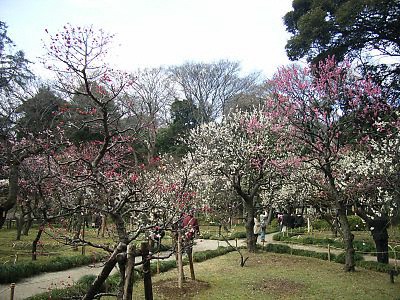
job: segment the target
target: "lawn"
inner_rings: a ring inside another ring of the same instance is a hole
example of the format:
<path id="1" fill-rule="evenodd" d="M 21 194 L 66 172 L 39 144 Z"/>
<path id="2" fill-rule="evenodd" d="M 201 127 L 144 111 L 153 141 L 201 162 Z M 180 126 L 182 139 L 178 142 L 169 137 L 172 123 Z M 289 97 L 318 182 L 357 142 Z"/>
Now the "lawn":
<path id="1" fill-rule="evenodd" d="M 21 235 L 21 241 L 16 241 L 16 228 L 7 229 L 5 228 L 0 229 L 0 264 L 14 263 L 17 254 L 18 258 L 18 262 L 27 261 L 31 261 L 31 255 L 32 243 L 37 233 L 37 226 L 33 226 L 29 232 L 28 236 Z M 59 235 L 59 228 L 48 229 L 48 227 L 42 235 L 37 249 L 38 253 L 37 258 L 38 261 L 45 261 L 53 257 L 60 256 L 65 256 L 78 255 L 82 253 L 82 247 L 78 247 L 75 251 L 71 245 L 65 245 L 62 239 L 57 240 L 52 237 Z M 97 228 L 85 228 L 85 238 L 89 241 L 93 242 L 96 244 L 114 244 L 118 241 L 116 234 L 113 230 L 107 231 L 105 237 L 97 236 Z M 85 246 L 85 254 L 89 255 L 95 252 L 98 253 L 103 253 L 103 250 L 94 248 L 89 246 Z M 163 240 L 163 245 L 171 245 L 171 238 L 167 235 Z M 135 243 L 140 244 L 141 240 L 139 239 Z M 68 235 L 72 237 L 72 232 Z"/>
<path id="2" fill-rule="evenodd" d="M 195 264 L 196 279 L 195 283 L 188 279 L 182 290 L 177 288 L 176 269 L 153 277 L 153 287 L 154 299 L 238 299 L 366 299 L 400 299 L 400 279 L 396 278 L 395 283 L 391 285 L 388 274 L 369 271 L 359 268 L 353 273 L 344 273 L 343 265 L 311 258 L 269 253 L 245 254 L 250 257 L 243 269 L 239 265 L 239 257 L 237 253 L 233 252 L 223 256 Z M 143 299 L 143 291 L 142 284 L 135 286 L 134 299 Z M 185 275 L 190 275 L 189 271 L 185 266 Z"/>
<path id="3" fill-rule="evenodd" d="M 27 261 L 31 260 L 31 253 L 32 243 L 37 233 L 38 228 L 35 225 L 29 232 L 28 236 L 21 235 L 21 241 L 16 241 L 16 228 L 8 229 L 4 228 L 0 230 L 0 263 L 13 263 L 18 254 L 18 261 Z M 67 256 L 80 254 L 83 248 L 79 247 L 75 252 L 71 247 L 53 239 L 50 235 L 43 233 L 38 248 L 38 252 L 37 261 L 44 261 L 55 256 Z M 88 237 L 95 238 L 97 243 L 105 242 L 110 243 L 112 242 L 112 238 L 108 237 L 102 238 L 97 238 L 97 230 L 93 229 L 85 229 L 85 236 Z M 90 254 L 94 252 L 101 252 L 100 250 L 89 247 L 85 247 L 86 254 Z M 54 234 L 54 232 L 47 230 L 47 233 Z"/>

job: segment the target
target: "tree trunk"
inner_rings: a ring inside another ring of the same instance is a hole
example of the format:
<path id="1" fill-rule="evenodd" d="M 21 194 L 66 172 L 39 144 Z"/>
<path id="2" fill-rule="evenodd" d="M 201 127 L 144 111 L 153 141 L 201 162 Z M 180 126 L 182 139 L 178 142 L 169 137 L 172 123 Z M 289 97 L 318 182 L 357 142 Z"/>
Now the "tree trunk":
<path id="1" fill-rule="evenodd" d="M 381 263 L 388 264 L 389 262 L 389 252 L 388 239 L 389 237 L 387 229 L 388 229 L 390 223 L 390 219 L 387 215 L 375 216 L 372 219 L 366 212 L 366 211 L 359 207 L 357 207 L 356 210 L 357 215 L 359 216 L 367 223 L 373 237 L 375 243 L 377 254 L 377 261 Z"/>
<path id="2" fill-rule="evenodd" d="M 267 219 L 266 221 L 266 225 L 269 225 L 271 223 L 273 215 L 273 211 L 272 207 L 270 207 L 268 213 Z"/>
<path id="3" fill-rule="evenodd" d="M 150 263 L 149 254 L 149 244 L 146 242 L 141 243 L 142 260 L 144 261 L 143 268 L 143 274 L 144 288 L 145 300 L 153 300 L 152 284 L 151 275 Z"/>
<path id="4" fill-rule="evenodd" d="M 45 224 L 41 224 L 39 227 L 39 229 L 35 238 L 32 244 L 32 260 L 36 260 L 37 258 L 37 245 L 40 240 L 43 231 L 44 225 Z"/>
<path id="5" fill-rule="evenodd" d="M 249 252 L 255 252 L 256 250 L 256 238 L 254 234 L 254 207 L 252 201 L 246 201 L 245 203 L 246 213 L 247 211 L 246 223 L 245 228 L 246 228 L 247 248 Z"/>
<path id="6" fill-rule="evenodd" d="M 108 277 L 112 270 L 115 266 L 117 262 L 117 255 L 126 251 L 126 244 L 120 242 L 105 264 L 102 270 L 90 287 L 86 294 L 83 298 L 83 300 L 92 300 L 99 291 L 101 287 L 105 281 Z"/>
<path id="7" fill-rule="evenodd" d="M 325 213 L 324 214 L 321 210 L 320 213 L 322 214 L 322 218 L 329 224 L 331 230 L 334 237 L 337 237 L 338 235 L 338 229 L 337 218 L 336 216 L 334 217 L 329 214 Z"/>
<path id="8" fill-rule="evenodd" d="M 21 237 L 24 224 L 25 223 L 24 218 L 23 216 L 18 216 L 20 217 L 15 217 L 16 219 L 17 233 L 16 240 L 19 241 L 21 240 Z"/>
<path id="9" fill-rule="evenodd" d="M 117 257 L 118 266 L 120 274 L 120 280 L 118 288 L 117 296 L 117 300 L 122 300 L 123 298 L 125 282 L 126 270 L 126 264 L 127 260 L 126 258 L 127 254 L 125 253 L 120 253 L 120 256 L 124 257 L 123 258 L 123 259 L 120 257 Z"/>
<path id="10" fill-rule="evenodd" d="M 184 274 L 182 256 L 182 233 L 180 228 L 178 229 L 177 246 L 177 258 L 178 278 L 178 287 L 181 288 L 182 288 L 183 283 L 184 279 Z"/>
<path id="11" fill-rule="evenodd" d="M 189 246 L 187 252 L 189 263 L 189 267 L 191 276 L 191 280 L 195 280 L 195 274 L 193 260 L 193 247 L 191 246 Z"/>
<path id="12" fill-rule="evenodd" d="M 2 228 L 4 224 L 6 219 L 7 213 L 17 202 L 18 187 L 19 171 L 19 163 L 13 163 L 10 167 L 9 176 L 8 191 L 6 199 L 4 202 L 0 203 L 0 229 Z"/>
<path id="13" fill-rule="evenodd" d="M 375 239 L 374 237 L 375 246 L 376 244 L 377 257 L 377 261 L 380 263 L 389 264 L 389 256 L 388 239 Z M 386 229 L 383 230 L 387 231 Z"/>
<path id="14" fill-rule="evenodd" d="M 28 236 L 30 228 L 32 227 L 33 220 L 31 215 L 29 214 L 25 223 L 23 227 L 23 229 L 22 234 L 26 236 Z"/>
<path id="15" fill-rule="evenodd" d="M 81 230 L 82 224 L 82 216 L 80 215 L 78 215 L 74 225 L 74 231 L 75 231 L 73 239 L 73 251 L 78 251 L 78 246 L 75 240 L 78 240 L 80 237 Z"/>
<path id="16" fill-rule="evenodd" d="M 389 238 L 387 230 L 389 223 L 389 218 L 386 216 L 382 216 L 380 217 L 375 217 L 374 219 L 370 219 L 366 222 L 368 224 L 375 243 L 377 254 L 377 261 L 381 263 L 387 264 L 389 263 L 388 244 L 388 238 Z"/>
<path id="17" fill-rule="evenodd" d="M 345 248 L 345 263 L 344 270 L 348 272 L 356 271 L 355 270 L 355 266 L 354 255 L 355 251 L 353 247 L 353 244 L 354 236 L 351 232 L 349 224 L 347 217 L 345 213 L 345 207 L 342 205 L 338 211 L 338 216 L 341 226 L 343 235 L 343 239 Z"/>

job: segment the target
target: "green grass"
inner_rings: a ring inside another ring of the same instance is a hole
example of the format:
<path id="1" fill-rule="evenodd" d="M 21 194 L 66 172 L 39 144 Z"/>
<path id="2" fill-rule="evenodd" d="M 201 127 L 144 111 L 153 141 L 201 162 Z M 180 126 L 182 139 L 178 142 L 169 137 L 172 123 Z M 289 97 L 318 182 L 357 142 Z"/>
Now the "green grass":
<path id="1" fill-rule="evenodd" d="M 32 243 L 37 233 L 37 227 L 33 227 L 29 232 L 28 236 L 21 235 L 21 241 L 16 241 L 16 228 L 6 229 L 0 229 L 0 263 L 3 264 L 13 263 L 15 259 L 16 255 L 18 255 L 18 262 L 31 261 L 31 253 Z M 40 261 L 47 261 L 53 258 L 61 255 L 64 256 L 74 256 L 82 252 L 80 246 L 77 251 L 74 251 L 72 247 L 61 243 L 55 240 L 47 234 L 43 233 L 37 251 L 38 251 L 37 260 Z M 96 239 L 96 243 L 112 243 L 113 241 L 111 237 L 99 238 L 96 237 L 97 233 L 96 229 L 85 229 L 85 237 L 92 239 Z M 102 251 L 89 247 L 85 248 L 87 254 L 95 252 L 100 252 Z M 54 232 L 48 230 L 49 233 L 54 234 Z"/>
<path id="2" fill-rule="evenodd" d="M 71 245 L 65 245 L 61 242 L 54 239 L 53 236 L 66 233 L 58 228 L 46 229 L 47 234 L 43 232 L 37 251 L 37 261 L 32 261 L 32 257 L 31 253 L 32 243 L 37 233 L 37 226 L 31 229 L 28 236 L 21 236 L 21 241 L 16 241 L 16 228 L 6 229 L 0 229 L 0 283 L 16 282 L 24 278 L 30 277 L 43 272 L 61 271 L 83 265 L 89 264 L 100 259 L 109 254 L 102 250 L 85 245 L 85 255 L 82 255 L 82 246 L 75 251 Z M 97 244 L 108 244 L 112 245 L 117 242 L 113 237 L 111 232 L 103 238 L 101 236 L 97 237 L 97 229 L 85 228 L 85 238 Z M 171 239 L 167 237 L 163 239 L 163 246 L 171 244 Z M 137 240 L 136 243 L 140 244 L 141 240 Z"/>
<path id="3" fill-rule="evenodd" d="M 28 236 L 21 235 L 21 241 L 16 241 L 16 228 L 6 229 L 0 229 L 0 264 L 6 264 L 14 262 L 16 255 L 18 255 L 18 262 L 31 261 L 31 253 L 32 243 L 37 233 L 37 227 L 33 227 L 29 232 Z M 37 258 L 38 261 L 47 261 L 58 256 L 74 256 L 82 252 L 82 247 L 78 247 L 78 250 L 73 250 L 72 246 L 62 244 L 63 240 L 58 241 L 53 238 L 49 234 L 57 236 L 58 232 L 47 228 L 46 231 L 50 234 L 43 233 L 41 237 L 40 244 L 37 249 L 38 253 Z M 97 235 L 97 229 L 93 228 L 85 228 L 85 239 L 96 244 L 108 244 L 113 245 L 118 241 L 111 231 L 103 237 Z M 103 251 L 89 246 L 85 246 L 85 251 L 87 255 L 95 252 L 101 252 Z M 163 245 L 171 245 L 171 239 L 167 235 L 162 242 Z M 135 243 L 140 244 L 141 240 L 139 240 Z M 68 235 L 72 236 L 72 232 Z"/>
<path id="4" fill-rule="evenodd" d="M 206 239 L 223 240 L 225 239 L 223 238 L 229 239 L 227 240 L 238 238 L 238 239 L 242 238 L 246 238 L 246 230 L 244 224 L 234 225 L 230 228 L 228 232 L 223 228 L 222 227 L 221 234 L 220 236 L 219 233 L 219 227 L 216 225 L 207 223 L 205 224 L 200 225 L 200 238 Z M 267 226 L 267 233 L 276 232 L 276 227 L 272 226 Z"/>
<path id="5" fill-rule="evenodd" d="M 195 265 L 196 279 L 200 281 L 208 283 L 209 287 L 196 292 L 192 299 L 322 299 L 382 299 L 400 299 L 400 280 L 396 278 L 394 285 L 390 283 L 388 274 L 374 272 L 359 268 L 353 273 L 345 273 L 341 264 L 319 260 L 314 258 L 293 256 L 284 254 L 264 253 L 253 254 L 245 252 L 245 256 L 250 257 L 243 269 L 239 265 L 239 258 L 237 252 L 230 253 Z M 175 291 L 174 298 L 163 296 L 162 289 L 157 289 L 158 285 L 165 281 L 169 281 L 172 286 L 177 280 L 176 269 L 153 277 L 154 290 L 154 299 L 180 299 L 179 291 Z M 142 284 L 137 284 L 135 288 L 135 294 L 134 299 L 143 299 L 143 291 Z M 185 266 L 185 274 L 189 276 L 189 270 Z M 187 283 L 190 291 L 190 282 Z"/>

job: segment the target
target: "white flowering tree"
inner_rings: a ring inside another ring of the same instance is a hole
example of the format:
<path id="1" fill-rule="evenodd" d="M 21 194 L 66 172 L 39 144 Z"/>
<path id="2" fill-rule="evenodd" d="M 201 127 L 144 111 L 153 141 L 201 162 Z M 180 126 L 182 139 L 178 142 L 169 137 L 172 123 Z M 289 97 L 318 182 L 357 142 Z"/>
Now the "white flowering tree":
<path id="1" fill-rule="evenodd" d="M 368 225 L 376 246 L 378 262 L 385 263 L 389 263 L 388 248 L 388 234 L 387 229 L 391 223 L 391 219 L 398 217 L 400 200 L 399 180 L 400 140 L 398 115 L 395 115 L 394 121 L 376 122 L 374 125 L 377 135 L 373 138 L 369 138 L 364 140 L 363 146 L 348 152 L 343 158 L 338 165 L 341 170 L 342 177 L 338 179 L 338 181 L 355 207 L 355 211 Z"/>
<path id="2" fill-rule="evenodd" d="M 288 162 L 289 147 L 281 147 L 288 142 L 275 132 L 275 126 L 262 111 L 246 112 L 236 111 L 227 116 L 221 123 L 214 122 L 202 125 L 190 133 L 187 143 L 193 152 L 193 159 L 195 163 L 199 182 L 204 178 L 210 181 L 209 185 L 214 186 L 213 181 L 223 182 L 222 186 L 217 187 L 223 190 L 233 190 L 239 195 L 243 202 L 247 216 L 246 222 L 247 246 L 250 251 L 255 251 L 256 240 L 253 231 L 256 201 L 262 187 L 267 186 L 281 177 L 287 166 L 282 165 L 282 161 Z M 210 193 L 208 199 L 212 203 L 214 193 Z M 231 201 L 229 198 L 224 201 Z"/>
<path id="3" fill-rule="evenodd" d="M 317 65 L 303 68 L 292 66 L 281 68 L 274 76 L 270 83 L 275 96 L 267 99 L 266 104 L 275 117 L 280 120 L 281 124 L 289 124 L 292 130 L 291 135 L 293 140 L 302 150 L 299 154 L 311 167 L 314 171 L 315 177 L 308 179 L 320 190 L 323 197 L 337 213 L 340 223 L 346 251 L 345 271 L 354 271 L 354 259 L 353 236 L 345 213 L 349 203 L 337 179 L 344 173 L 338 173 L 336 166 L 350 146 L 357 143 L 358 134 L 366 129 L 361 125 L 376 118 L 386 107 L 381 99 L 380 89 L 369 80 L 353 76 L 349 64 L 337 65 L 333 58 L 328 58 Z"/>

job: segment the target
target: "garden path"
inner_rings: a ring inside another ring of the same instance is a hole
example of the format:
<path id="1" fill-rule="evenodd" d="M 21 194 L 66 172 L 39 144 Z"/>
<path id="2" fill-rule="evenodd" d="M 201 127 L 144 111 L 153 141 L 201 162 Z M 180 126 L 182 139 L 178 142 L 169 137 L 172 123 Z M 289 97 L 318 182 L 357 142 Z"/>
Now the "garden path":
<path id="1" fill-rule="evenodd" d="M 85 266 L 75 268 L 63 271 L 44 273 L 28 278 L 22 280 L 15 284 L 14 300 L 21 300 L 37 294 L 45 292 L 52 289 L 66 287 L 72 284 L 85 275 L 98 275 L 102 269 L 102 263 L 96 263 L 95 265 Z M 198 239 L 193 249 L 194 252 L 207 250 L 210 249 L 215 249 L 219 246 L 227 246 L 226 242 L 214 240 L 208 240 Z M 10 296 L 10 284 L 0 284 L 0 299 L 8 300 Z M 174 259 L 176 257 L 171 255 L 170 259 Z M 235 241 L 230 241 L 234 244 Z M 116 269 L 113 270 L 115 273 Z"/>

